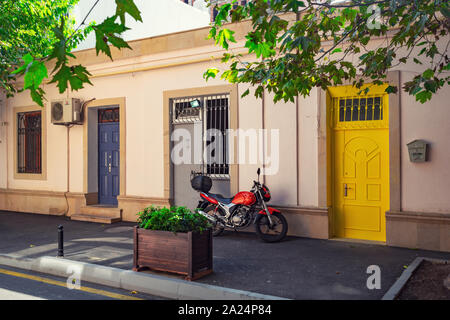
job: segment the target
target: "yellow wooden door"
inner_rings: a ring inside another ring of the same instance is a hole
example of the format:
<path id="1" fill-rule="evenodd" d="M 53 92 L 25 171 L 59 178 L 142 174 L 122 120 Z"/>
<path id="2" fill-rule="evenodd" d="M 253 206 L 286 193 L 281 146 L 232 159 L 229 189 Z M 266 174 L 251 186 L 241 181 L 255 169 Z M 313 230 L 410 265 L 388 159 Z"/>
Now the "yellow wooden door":
<path id="1" fill-rule="evenodd" d="M 385 241 L 386 233 L 385 212 L 389 210 L 389 142 L 388 95 L 384 93 L 385 86 L 371 86 L 368 95 L 357 95 L 360 90 L 350 86 L 330 87 L 332 109 L 330 107 L 333 138 L 332 143 L 333 155 L 332 159 L 333 185 L 333 207 L 335 234 L 338 237 Z"/>

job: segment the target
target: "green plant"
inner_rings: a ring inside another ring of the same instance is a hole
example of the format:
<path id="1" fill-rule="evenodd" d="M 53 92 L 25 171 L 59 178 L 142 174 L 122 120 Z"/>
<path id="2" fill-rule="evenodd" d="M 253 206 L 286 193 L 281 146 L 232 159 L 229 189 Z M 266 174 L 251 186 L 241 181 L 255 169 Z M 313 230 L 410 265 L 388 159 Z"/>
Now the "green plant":
<path id="1" fill-rule="evenodd" d="M 162 208 L 150 206 L 139 212 L 137 221 L 140 228 L 154 230 L 178 232 L 202 232 L 206 229 L 211 227 L 206 217 L 192 211 L 185 207 L 178 207 Z"/>

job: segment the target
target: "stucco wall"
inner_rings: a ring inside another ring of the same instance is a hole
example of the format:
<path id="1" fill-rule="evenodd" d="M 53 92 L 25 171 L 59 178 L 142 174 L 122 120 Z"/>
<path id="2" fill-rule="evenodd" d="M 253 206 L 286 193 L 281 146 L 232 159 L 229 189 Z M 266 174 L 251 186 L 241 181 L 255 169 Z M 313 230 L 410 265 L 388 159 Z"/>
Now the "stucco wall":
<path id="1" fill-rule="evenodd" d="M 71 93 L 69 97 L 76 97 L 83 100 L 119 97 L 126 97 L 126 194 L 147 197 L 163 197 L 163 126 L 162 119 L 163 91 L 222 84 L 222 80 L 210 80 L 206 84 L 201 74 L 210 66 L 214 66 L 214 62 L 203 62 L 148 71 L 93 78 L 93 86 L 88 86 L 78 92 Z M 239 100 L 239 127 L 243 129 L 260 128 L 279 130 L 280 143 L 279 148 L 278 174 L 266 176 L 266 182 L 273 191 L 273 202 L 280 205 L 297 206 L 299 197 L 302 204 L 312 206 L 317 202 L 314 188 L 316 184 L 316 174 L 310 165 L 314 163 L 316 155 L 316 143 L 314 139 L 317 121 L 311 101 L 302 100 L 302 111 L 308 114 L 304 120 L 296 112 L 296 103 L 274 103 L 268 94 L 264 101 L 264 125 L 263 118 L 262 100 L 250 95 Z M 50 124 L 49 108 L 45 108 L 48 118 L 47 128 L 48 162 L 48 179 L 44 181 L 15 180 L 10 169 L 10 188 L 61 191 L 67 191 L 67 128 Z M 83 126 L 75 126 L 70 129 L 70 192 L 91 192 L 97 190 L 83 190 Z M 247 163 L 241 165 L 239 171 L 239 185 L 241 190 L 249 189 L 256 176 L 256 170 L 260 164 Z M 12 109 L 18 106 L 33 105 L 26 91 L 9 100 L 9 117 L 12 122 Z M 297 188 L 297 180 L 298 164 L 302 161 L 309 168 L 303 173 L 308 179 L 301 194 Z M 58 94 L 57 89 L 52 85 L 44 85 L 49 101 L 65 97 Z M 9 162 L 13 162 L 13 144 L 9 145 Z M 303 139 L 301 153 L 297 148 L 299 139 Z M 297 118 L 300 122 L 301 131 L 297 137 Z M 9 135 L 13 136 L 12 128 L 9 126 Z M 246 89 L 240 88 L 238 92 L 242 93 Z M 297 161 L 297 152 L 301 160 Z"/>
<path id="2" fill-rule="evenodd" d="M 258 130 L 263 128 L 263 110 L 264 104 L 262 99 L 257 99 L 253 94 L 253 89 L 250 94 L 239 100 L 238 124 L 240 129 L 244 130 L 246 134 L 250 134 L 249 130 L 256 129 Z M 239 164 L 239 190 L 249 190 L 252 186 L 252 182 L 257 179 L 257 169 L 261 166 L 258 160 L 250 162 L 250 156 L 247 152 L 244 159 L 248 159 L 245 164 Z M 247 85 L 239 85 L 239 95 L 246 91 L 250 87 Z M 241 134 L 241 138 L 247 144 L 254 143 L 254 138 L 243 138 L 244 132 Z"/>
<path id="3" fill-rule="evenodd" d="M 278 160 L 278 169 L 277 174 L 268 175 L 265 180 L 272 190 L 272 202 L 280 205 L 297 206 L 297 142 L 298 138 L 297 133 L 297 122 L 296 103 L 280 101 L 274 104 L 273 99 L 273 95 L 266 93 L 265 100 L 266 107 L 265 112 L 266 129 L 271 130 L 279 130 L 279 148 L 271 142 L 278 142 L 270 137 L 270 143 L 268 143 L 268 155 L 272 155 L 274 161 Z"/>
<path id="4" fill-rule="evenodd" d="M 401 152 L 402 200 L 402 210 L 407 211 L 430 212 L 450 212 L 450 119 L 450 91 L 448 87 L 440 92 L 425 104 L 417 103 L 414 97 L 407 94 L 401 94 Z M 429 143 L 428 161 L 423 163 L 416 163 L 410 162 L 406 144 L 416 139 L 423 139 Z M 401 74 L 402 83 L 411 80 L 416 73 L 404 71 Z"/>
<path id="5" fill-rule="evenodd" d="M 318 112 L 318 89 L 312 89 L 309 97 L 299 97 L 298 117 L 299 135 L 299 146 L 300 150 L 299 155 L 299 199 L 300 205 L 308 207 L 314 207 L 319 205 L 318 200 L 318 127 L 319 123 Z"/>

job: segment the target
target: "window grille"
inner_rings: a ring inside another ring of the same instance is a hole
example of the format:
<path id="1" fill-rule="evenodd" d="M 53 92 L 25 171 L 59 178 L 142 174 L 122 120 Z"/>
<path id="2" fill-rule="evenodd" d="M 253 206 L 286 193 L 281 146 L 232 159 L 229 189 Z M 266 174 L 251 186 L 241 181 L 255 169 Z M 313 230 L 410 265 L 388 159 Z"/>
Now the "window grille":
<path id="1" fill-rule="evenodd" d="M 343 98 L 339 98 L 339 122 L 362 121 L 383 120 L 383 110 L 382 97 L 378 96 L 373 97 L 369 97 L 355 98 L 349 97 Z"/>
<path id="2" fill-rule="evenodd" d="M 31 112 L 17 113 L 18 133 L 18 161 L 17 161 L 19 173 L 29 173 L 38 174 L 42 173 L 41 134 L 41 111 L 35 111 Z"/>
<path id="3" fill-rule="evenodd" d="M 191 101 L 198 100 L 202 101 L 202 99 L 197 97 L 190 97 L 188 98 L 174 99 L 172 103 L 172 123 L 176 124 L 179 123 L 191 123 L 201 121 L 202 117 L 202 105 L 195 107 L 191 107 Z"/>
<path id="4" fill-rule="evenodd" d="M 203 150 L 205 157 L 203 173 L 212 177 L 227 179 L 229 178 L 229 149 L 227 137 L 227 131 L 229 128 L 229 94 L 217 94 L 219 95 L 195 96 L 172 99 L 171 104 L 172 120 L 172 124 L 177 124 L 192 123 L 202 121 L 202 129 Z M 206 133 L 210 129 L 216 129 L 221 134 L 221 138 L 217 138 L 213 135 L 209 138 Z M 199 101 L 199 107 L 192 107 L 191 104 L 195 100 Z M 210 155 L 205 151 L 212 151 Z"/>
<path id="5" fill-rule="evenodd" d="M 216 141 L 216 137 L 211 137 L 210 141 L 205 140 L 205 148 L 209 147 L 212 144 L 216 143 L 218 145 L 211 146 L 213 150 L 211 154 L 206 154 L 206 170 L 209 175 L 219 178 L 229 178 L 229 167 L 228 154 L 229 148 L 227 138 L 227 131 L 229 128 L 229 95 L 218 95 L 216 96 L 210 96 L 205 98 L 206 102 L 205 106 L 206 108 L 205 123 L 206 130 L 211 129 L 216 129 L 222 134 L 222 144 L 218 143 L 220 140 Z"/>
<path id="6" fill-rule="evenodd" d="M 100 123 L 119 122 L 120 117 L 119 108 L 109 108 L 105 109 L 99 109 L 98 112 L 98 122 Z"/>

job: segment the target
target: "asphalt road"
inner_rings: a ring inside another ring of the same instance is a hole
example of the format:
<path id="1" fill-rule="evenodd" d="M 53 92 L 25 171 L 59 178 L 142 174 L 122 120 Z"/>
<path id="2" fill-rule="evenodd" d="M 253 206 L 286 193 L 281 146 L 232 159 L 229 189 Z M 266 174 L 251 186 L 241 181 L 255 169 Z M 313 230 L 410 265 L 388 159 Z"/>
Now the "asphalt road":
<path id="1" fill-rule="evenodd" d="M 90 283 L 77 283 L 75 279 L 72 284 L 69 279 L 69 284 L 73 289 L 68 288 L 68 279 L 54 276 L 21 270 L 3 266 L 0 266 L 0 300 L 157 300 L 162 299 L 157 297 L 119 289 L 102 286 Z M 78 289 L 74 288 L 79 284 Z"/>

